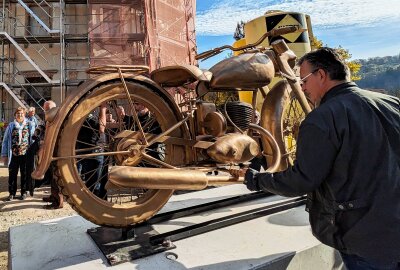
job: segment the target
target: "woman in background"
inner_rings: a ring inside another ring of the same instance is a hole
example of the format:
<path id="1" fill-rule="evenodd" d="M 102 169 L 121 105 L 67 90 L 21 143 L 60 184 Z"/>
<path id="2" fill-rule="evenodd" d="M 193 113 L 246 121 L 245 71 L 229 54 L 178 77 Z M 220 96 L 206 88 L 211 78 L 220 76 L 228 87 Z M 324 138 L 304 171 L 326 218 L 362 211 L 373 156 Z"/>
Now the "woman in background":
<path id="1" fill-rule="evenodd" d="M 4 163 L 8 165 L 9 173 L 9 196 L 6 200 L 10 201 L 15 198 L 17 190 L 17 180 L 18 170 L 21 174 L 21 195 L 20 199 L 23 200 L 26 198 L 26 160 L 28 147 L 29 147 L 34 130 L 34 125 L 29 121 L 25 117 L 26 112 L 24 108 L 18 107 L 14 114 L 14 121 L 8 125 L 3 137 L 1 156 Z"/>

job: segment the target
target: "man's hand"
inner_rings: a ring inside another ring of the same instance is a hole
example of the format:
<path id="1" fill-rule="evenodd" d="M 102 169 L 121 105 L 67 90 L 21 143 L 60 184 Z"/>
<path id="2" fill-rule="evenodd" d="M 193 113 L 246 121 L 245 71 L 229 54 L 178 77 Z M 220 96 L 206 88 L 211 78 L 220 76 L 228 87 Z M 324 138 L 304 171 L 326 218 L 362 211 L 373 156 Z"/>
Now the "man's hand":
<path id="1" fill-rule="evenodd" d="M 239 177 L 244 177 L 246 172 L 248 168 L 241 168 L 239 169 L 229 169 L 229 173 L 236 179 L 239 179 Z"/>
<path id="2" fill-rule="evenodd" d="M 250 168 L 246 171 L 245 176 L 244 183 L 250 191 L 257 191 L 261 190 L 259 186 L 257 177 L 258 177 L 259 172 L 251 168 Z"/>

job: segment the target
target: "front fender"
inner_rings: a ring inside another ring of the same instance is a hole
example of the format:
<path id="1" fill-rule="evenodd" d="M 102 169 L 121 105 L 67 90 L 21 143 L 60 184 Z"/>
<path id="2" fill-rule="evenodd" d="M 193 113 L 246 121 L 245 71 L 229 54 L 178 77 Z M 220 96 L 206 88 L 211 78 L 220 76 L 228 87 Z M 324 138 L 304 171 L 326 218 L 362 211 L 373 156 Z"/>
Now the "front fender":
<path id="1" fill-rule="evenodd" d="M 120 80 L 119 73 L 110 73 L 108 74 L 104 74 L 88 80 L 81 85 L 66 98 L 58 110 L 52 122 L 46 122 L 46 128 L 44 140 L 41 148 L 38 153 L 39 157 L 38 165 L 31 175 L 33 179 L 42 180 L 53 159 L 53 155 L 59 133 L 65 119 L 74 107 L 86 94 L 86 93 L 95 88 L 110 81 L 116 80 Z M 182 118 L 181 114 L 177 105 L 169 93 L 149 78 L 143 76 L 131 74 L 124 74 L 124 79 L 128 81 L 134 81 L 145 85 L 157 93 L 165 100 L 166 100 L 173 110 L 178 120 Z M 186 131 L 184 136 L 188 136 Z"/>
<path id="2" fill-rule="evenodd" d="M 272 88 L 268 93 L 264 101 L 261 112 L 260 126 L 268 130 L 272 134 L 276 141 L 282 154 L 281 161 L 277 171 L 281 171 L 285 169 L 289 166 L 288 158 L 287 158 L 285 145 L 282 133 L 283 132 L 282 121 L 282 116 L 284 107 L 286 103 L 290 99 L 290 95 L 291 89 L 289 84 L 286 80 L 282 80 L 277 83 Z M 271 146 L 267 140 L 262 140 L 263 147 L 264 151 L 267 155 L 267 164 L 273 164 L 273 159 Z"/>

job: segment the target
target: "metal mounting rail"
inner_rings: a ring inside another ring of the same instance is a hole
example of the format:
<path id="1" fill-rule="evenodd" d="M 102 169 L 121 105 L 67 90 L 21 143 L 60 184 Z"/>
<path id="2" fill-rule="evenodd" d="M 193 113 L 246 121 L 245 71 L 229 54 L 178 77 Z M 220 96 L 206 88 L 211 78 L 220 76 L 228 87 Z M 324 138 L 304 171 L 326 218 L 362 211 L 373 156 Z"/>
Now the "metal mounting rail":
<path id="1" fill-rule="evenodd" d="M 306 196 L 303 196 L 292 199 L 262 207 L 231 215 L 185 227 L 183 228 L 160 234 L 150 237 L 150 243 L 153 245 L 163 244 L 164 246 L 167 241 L 176 241 L 208 232 L 243 222 L 261 217 L 266 216 L 289 209 L 305 204 L 306 200 Z"/>
<path id="2" fill-rule="evenodd" d="M 212 210 L 218 208 L 241 203 L 271 196 L 274 194 L 270 193 L 267 193 L 261 191 L 255 192 L 243 195 L 231 197 L 224 199 L 185 208 L 158 214 L 153 217 L 149 220 L 140 226 L 151 224 L 155 224 L 170 220 L 179 218 L 195 214 Z"/>

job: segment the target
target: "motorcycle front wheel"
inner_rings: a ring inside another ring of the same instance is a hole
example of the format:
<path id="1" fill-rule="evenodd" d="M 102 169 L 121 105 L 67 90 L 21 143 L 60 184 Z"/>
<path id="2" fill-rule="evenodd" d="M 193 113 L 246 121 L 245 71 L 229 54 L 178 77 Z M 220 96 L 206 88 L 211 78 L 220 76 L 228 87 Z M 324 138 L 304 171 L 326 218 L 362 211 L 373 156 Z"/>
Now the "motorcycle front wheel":
<path id="1" fill-rule="evenodd" d="M 282 171 L 291 166 L 296 158 L 296 151 L 297 141 L 300 125 L 306 115 L 297 99 L 292 91 L 288 82 L 284 81 L 279 81 L 270 91 L 267 96 L 262 109 L 260 125 L 270 131 L 277 143 L 282 154 L 279 171 Z M 263 141 L 263 146 L 267 159 L 267 164 L 271 164 L 272 160 L 271 155 L 272 151 L 268 141 Z"/>

